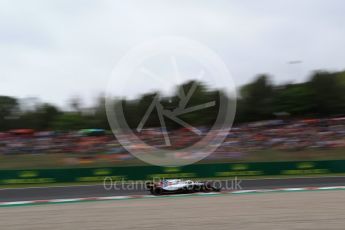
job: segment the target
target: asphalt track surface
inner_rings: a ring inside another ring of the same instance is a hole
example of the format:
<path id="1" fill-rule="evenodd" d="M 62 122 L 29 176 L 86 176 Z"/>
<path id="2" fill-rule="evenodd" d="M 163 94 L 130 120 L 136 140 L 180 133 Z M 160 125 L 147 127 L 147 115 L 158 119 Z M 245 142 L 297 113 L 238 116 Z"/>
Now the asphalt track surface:
<path id="1" fill-rule="evenodd" d="M 256 229 L 279 230 L 343 230 L 345 223 L 344 215 L 345 211 L 344 201 L 345 197 L 345 191 L 325 191 L 315 192 L 304 192 L 270 193 L 251 195 L 229 195 L 198 197 L 198 196 L 149 199 L 119 200 L 113 201 L 77 203 L 13 207 L 0 209 L 0 228 L 6 230 L 16 230 L 27 229 L 44 230 L 48 229 L 53 230 L 67 229 L 76 230 L 126 229 L 158 229 L 171 230 L 175 229 L 202 230 L 207 230 L 211 229 L 224 230 L 234 229 L 239 230 L 252 230 Z"/>
<path id="2" fill-rule="evenodd" d="M 143 185 L 137 184 L 136 185 L 130 184 L 117 184 L 117 188 L 113 187 L 109 190 L 106 190 L 103 185 L 93 185 L 71 186 L 41 187 L 6 189 L 0 189 L 0 202 L 23 201 L 42 200 L 75 198 L 98 197 L 115 196 L 138 195 L 144 195 L 148 194 Z M 317 178 L 305 178 L 283 179 L 249 179 L 240 181 L 239 177 L 237 181 L 220 181 L 223 190 L 236 190 L 241 189 L 245 190 L 260 189 L 292 188 L 307 187 L 345 186 L 345 177 L 321 177 Z"/>

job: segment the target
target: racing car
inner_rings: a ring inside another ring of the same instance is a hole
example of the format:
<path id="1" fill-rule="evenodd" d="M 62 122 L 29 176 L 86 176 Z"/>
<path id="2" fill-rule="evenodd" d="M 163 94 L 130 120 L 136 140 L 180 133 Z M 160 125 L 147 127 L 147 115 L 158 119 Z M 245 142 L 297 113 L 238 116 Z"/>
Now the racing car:
<path id="1" fill-rule="evenodd" d="M 213 186 L 211 182 L 197 182 L 189 180 L 174 179 L 171 179 L 167 180 L 163 180 L 155 183 L 153 182 L 149 182 L 145 185 L 148 190 L 153 195 L 174 194 L 185 193 L 206 192 L 220 192 L 221 188 L 220 188 Z"/>

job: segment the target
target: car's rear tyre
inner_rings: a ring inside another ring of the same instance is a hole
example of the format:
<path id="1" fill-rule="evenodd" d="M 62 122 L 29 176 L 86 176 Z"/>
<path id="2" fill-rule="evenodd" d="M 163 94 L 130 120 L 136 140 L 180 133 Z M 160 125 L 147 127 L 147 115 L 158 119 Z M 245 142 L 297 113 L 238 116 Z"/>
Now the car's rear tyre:
<path id="1" fill-rule="evenodd" d="M 163 190 L 160 188 L 156 188 L 153 190 L 153 194 L 156 195 L 162 195 L 163 194 Z"/>

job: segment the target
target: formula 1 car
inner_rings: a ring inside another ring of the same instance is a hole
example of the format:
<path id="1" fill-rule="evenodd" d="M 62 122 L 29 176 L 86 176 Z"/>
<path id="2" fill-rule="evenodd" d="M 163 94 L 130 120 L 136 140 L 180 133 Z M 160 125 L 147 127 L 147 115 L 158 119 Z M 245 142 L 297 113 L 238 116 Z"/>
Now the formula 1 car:
<path id="1" fill-rule="evenodd" d="M 211 182 L 196 182 L 189 180 L 173 179 L 169 179 L 171 180 L 163 180 L 156 183 L 152 182 L 150 182 L 146 183 L 146 187 L 149 192 L 153 195 L 174 194 L 185 193 L 206 192 L 220 192 L 221 188 L 216 188 L 218 187 L 213 186 Z"/>

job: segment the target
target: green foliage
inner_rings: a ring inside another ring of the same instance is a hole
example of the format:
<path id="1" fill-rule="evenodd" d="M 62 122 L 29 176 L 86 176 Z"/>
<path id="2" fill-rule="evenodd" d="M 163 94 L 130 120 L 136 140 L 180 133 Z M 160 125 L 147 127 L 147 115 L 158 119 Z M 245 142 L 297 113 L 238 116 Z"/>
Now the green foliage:
<path id="1" fill-rule="evenodd" d="M 244 86 L 240 89 L 240 98 L 238 102 L 239 107 L 238 108 L 238 116 L 240 116 L 236 121 L 252 121 L 272 118 L 274 110 L 273 111 L 274 88 L 270 81 L 268 76 L 264 75 L 260 75 L 251 83 Z"/>
<path id="2" fill-rule="evenodd" d="M 147 110 L 156 96 L 159 100 L 164 109 L 172 111 L 178 108 L 188 108 L 210 102 L 215 101 L 216 105 L 211 107 L 192 112 L 179 115 L 178 118 L 192 125 L 209 125 L 213 124 L 218 114 L 219 96 L 220 91 L 214 91 L 208 90 L 206 86 L 201 82 L 191 81 L 177 87 L 175 91 L 175 94 L 170 97 L 162 97 L 160 93 L 156 92 L 143 95 L 138 100 L 129 100 L 123 101 L 123 108 L 126 120 L 131 128 L 137 128 L 139 123 L 144 116 Z M 161 127 L 156 107 L 150 115 L 145 123 L 145 127 Z M 182 104 L 183 102 L 180 98 L 182 94 L 187 95 L 190 91 L 193 86 L 193 93 L 188 101 L 188 104 L 184 105 Z M 173 129 L 182 127 L 175 122 L 165 118 L 166 126 Z"/>
<path id="3" fill-rule="evenodd" d="M 345 88 L 342 82 L 339 81 L 339 73 L 316 72 L 312 77 L 308 84 L 313 93 L 314 108 L 313 108 L 316 113 L 322 115 L 343 114 L 345 111 Z"/>
<path id="4" fill-rule="evenodd" d="M 308 82 L 300 84 L 287 84 L 274 87 L 270 82 L 268 77 L 264 75 L 260 76 L 251 83 L 244 86 L 240 89 L 240 96 L 237 110 L 238 112 L 236 122 L 255 121 L 275 118 L 274 114 L 284 112 L 289 114 L 293 117 L 311 117 L 334 116 L 345 115 L 345 72 L 334 73 L 322 72 L 315 72 Z"/>
<path id="5" fill-rule="evenodd" d="M 295 116 L 305 116 L 313 114 L 312 110 L 315 106 L 315 102 L 313 100 L 313 92 L 311 88 L 306 84 L 291 84 L 285 86 L 281 88 L 276 89 L 273 106 L 275 112 L 286 112 Z"/>
<path id="6" fill-rule="evenodd" d="M 7 130 L 12 128 L 15 123 L 15 120 L 17 115 L 16 114 L 18 111 L 19 107 L 18 100 L 15 98 L 4 96 L 0 96 L 0 130 Z"/>
<path id="7" fill-rule="evenodd" d="M 56 118 L 52 124 L 52 127 L 56 130 L 60 130 L 64 131 L 71 130 L 78 130 L 86 127 L 86 122 L 84 118 L 84 117 L 77 113 L 71 112 L 67 112 L 60 115 Z"/>
<path id="8" fill-rule="evenodd" d="M 252 82 L 240 88 L 240 94 L 237 100 L 237 111 L 235 122 L 257 121 L 275 118 L 277 114 L 288 114 L 292 117 L 310 117 L 341 116 L 345 115 L 345 72 L 315 72 L 306 83 L 290 84 L 274 86 L 267 75 L 260 75 Z M 105 98 L 100 96 L 95 105 L 87 110 L 82 107 L 79 97 L 71 100 L 71 107 L 74 111 L 64 112 L 49 103 L 37 104 L 29 110 L 21 110 L 19 100 L 12 97 L 0 96 L 0 131 L 18 128 L 29 128 L 37 130 L 75 130 L 87 128 L 98 128 L 109 129 L 108 122 L 105 111 Z M 218 115 L 220 95 L 226 95 L 220 91 L 210 89 L 201 82 L 190 81 L 176 88 L 174 95 L 165 98 L 158 92 L 153 92 L 146 94 L 135 100 L 123 100 L 122 103 L 126 119 L 130 127 L 136 128 L 153 100 L 157 95 L 164 108 L 172 111 L 181 106 L 187 108 L 214 101 L 216 105 L 205 109 L 179 115 L 180 119 L 192 125 L 202 125 L 207 126 L 213 124 Z M 157 111 L 154 109 L 150 115 L 145 127 L 160 127 Z M 181 105 L 181 95 L 186 94 L 190 91 L 191 87 L 195 87 L 187 105 Z M 166 119 L 167 127 L 176 128 L 180 127 L 176 122 Z M 230 97 L 225 100 L 232 100 Z"/>

